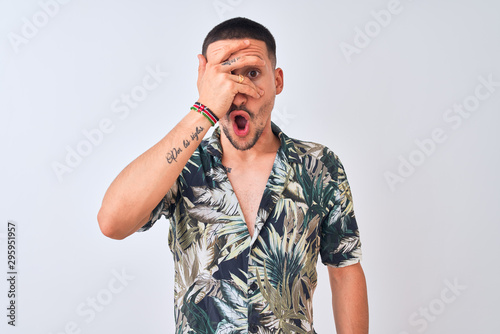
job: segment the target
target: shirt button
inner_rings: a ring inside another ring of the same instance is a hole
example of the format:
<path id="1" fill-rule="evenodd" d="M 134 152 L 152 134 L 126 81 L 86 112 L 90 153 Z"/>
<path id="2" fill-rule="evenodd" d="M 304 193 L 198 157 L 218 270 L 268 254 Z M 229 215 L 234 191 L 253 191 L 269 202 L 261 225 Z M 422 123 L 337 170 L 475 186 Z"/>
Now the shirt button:
<path id="1" fill-rule="evenodd" d="M 249 331 L 252 333 L 257 333 L 258 331 L 258 326 L 254 324 L 250 324 L 249 327 Z"/>
<path id="2" fill-rule="evenodd" d="M 253 282 L 250 286 L 250 292 L 252 293 L 257 290 L 258 286 L 256 282 Z"/>

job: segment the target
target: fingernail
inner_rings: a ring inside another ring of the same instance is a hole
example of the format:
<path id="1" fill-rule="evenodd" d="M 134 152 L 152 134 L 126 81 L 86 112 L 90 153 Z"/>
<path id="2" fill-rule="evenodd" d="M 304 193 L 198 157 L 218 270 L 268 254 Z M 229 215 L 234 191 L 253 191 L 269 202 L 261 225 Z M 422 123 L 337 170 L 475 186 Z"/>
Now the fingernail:
<path id="1" fill-rule="evenodd" d="M 249 40 L 245 40 L 244 42 L 247 46 L 248 44 L 249 46 L 250 42 Z"/>

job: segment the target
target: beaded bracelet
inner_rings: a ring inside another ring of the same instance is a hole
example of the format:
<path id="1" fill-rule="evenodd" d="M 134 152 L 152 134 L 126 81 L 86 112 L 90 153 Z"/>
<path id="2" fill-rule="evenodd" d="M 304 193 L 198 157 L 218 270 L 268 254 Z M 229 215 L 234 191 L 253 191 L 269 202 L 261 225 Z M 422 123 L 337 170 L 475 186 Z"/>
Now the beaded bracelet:
<path id="1" fill-rule="evenodd" d="M 209 108 L 202 104 L 198 102 L 195 102 L 195 103 L 191 109 L 200 113 L 208 119 L 212 126 L 214 126 L 219 120 L 213 113 Z"/>

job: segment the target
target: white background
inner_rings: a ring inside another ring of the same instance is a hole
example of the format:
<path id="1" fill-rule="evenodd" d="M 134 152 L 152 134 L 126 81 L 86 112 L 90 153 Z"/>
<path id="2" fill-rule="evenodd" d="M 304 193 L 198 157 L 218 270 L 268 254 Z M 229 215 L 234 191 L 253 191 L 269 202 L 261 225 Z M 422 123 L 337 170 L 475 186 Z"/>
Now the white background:
<path id="1" fill-rule="evenodd" d="M 16 328 L 7 325 L 7 281 L 1 278 L 1 333 L 173 333 L 173 262 L 167 244 L 168 220 L 160 220 L 151 231 L 116 242 L 101 235 L 96 218 L 103 195 L 112 180 L 130 161 L 162 138 L 196 101 L 197 56 L 206 33 L 221 20 L 236 16 L 246 16 L 267 26 L 277 39 L 278 64 L 285 72 L 285 91 L 277 97 L 274 119 L 289 136 L 325 144 L 340 156 L 347 170 L 363 244 L 363 265 L 368 281 L 371 333 L 396 334 L 433 333 L 499 333 L 499 192 L 500 22 L 499 1 L 403 0 L 390 6 L 391 1 L 253 1 L 249 0 L 191 1 L 71 1 L 52 8 L 52 18 L 46 14 L 38 1 L 1 1 L 0 6 L 0 173 L 1 183 L 0 220 L 1 266 L 6 277 L 6 231 L 8 219 L 18 222 L 18 303 Z M 334 333 L 327 269 L 319 264 L 320 281 L 315 296 L 315 328 L 319 334 Z M 169 73 L 127 116 L 113 112 L 112 103 L 120 103 L 121 95 L 139 91 L 148 68 Z M 106 118 L 113 128 L 88 149 L 83 131 L 95 129 Z M 53 164 L 66 165 L 68 151 L 79 147 L 89 153 L 58 177 Z M 447 110 L 465 103 L 473 110 L 463 118 Z M 381 25 L 374 18 L 389 6 L 396 12 Z M 481 78 L 497 82 L 496 86 L 478 88 L 483 100 L 474 97 Z M 98 296 L 102 302 L 92 318 L 89 301 Z M 123 270 L 128 278 L 121 286 L 113 277 Z M 429 144 L 433 131 L 441 131 L 441 142 Z M 35 21 L 39 26 L 34 33 L 24 26 Z M 349 55 L 341 50 L 348 44 L 357 51 Z M 403 158 L 417 166 L 401 167 Z M 427 143 L 424 153 L 416 142 Z M 450 290 L 448 285 L 459 285 L 458 290 Z M 397 181 L 390 185 L 387 174 Z M 359 36 L 368 28 L 368 37 Z"/>

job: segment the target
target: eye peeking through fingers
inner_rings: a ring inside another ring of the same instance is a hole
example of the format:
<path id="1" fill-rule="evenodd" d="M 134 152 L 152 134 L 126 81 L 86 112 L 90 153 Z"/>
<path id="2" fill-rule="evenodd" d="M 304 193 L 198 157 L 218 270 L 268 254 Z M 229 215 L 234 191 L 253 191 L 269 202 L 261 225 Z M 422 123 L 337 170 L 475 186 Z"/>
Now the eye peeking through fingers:
<path id="1" fill-rule="evenodd" d="M 253 69 L 247 72 L 247 76 L 251 79 L 256 79 L 260 74 L 261 73 L 257 70 Z"/>

